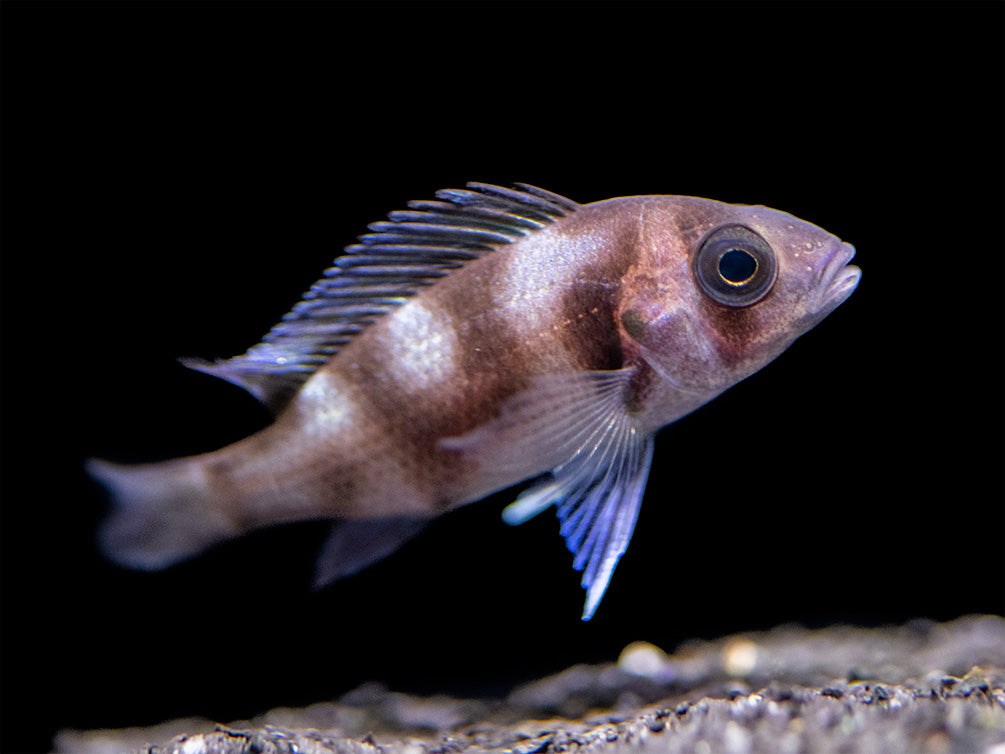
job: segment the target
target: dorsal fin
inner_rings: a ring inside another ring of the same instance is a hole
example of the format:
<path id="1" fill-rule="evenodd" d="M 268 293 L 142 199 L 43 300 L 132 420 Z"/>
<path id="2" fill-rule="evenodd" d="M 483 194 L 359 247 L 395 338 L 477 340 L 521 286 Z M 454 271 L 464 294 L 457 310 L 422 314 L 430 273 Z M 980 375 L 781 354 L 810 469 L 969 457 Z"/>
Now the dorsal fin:
<path id="1" fill-rule="evenodd" d="M 275 413 L 282 409 L 303 383 L 338 350 L 380 316 L 405 302 L 410 296 L 473 259 L 520 238 L 576 210 L 579 205 L 563 197 L 520 182 L 512 189 L 478 183 L 468 183 L 465 190 L 447 189 L 436 192 L 436 200 L 409 202 L 409 209 L 390 213 L 387 220 L 370 224 L 368 232 L 344 252 L 283 319 L 243 355 L 214 362 L 183 358 L 186 366 L 227 380 L 248 390 Z"/>

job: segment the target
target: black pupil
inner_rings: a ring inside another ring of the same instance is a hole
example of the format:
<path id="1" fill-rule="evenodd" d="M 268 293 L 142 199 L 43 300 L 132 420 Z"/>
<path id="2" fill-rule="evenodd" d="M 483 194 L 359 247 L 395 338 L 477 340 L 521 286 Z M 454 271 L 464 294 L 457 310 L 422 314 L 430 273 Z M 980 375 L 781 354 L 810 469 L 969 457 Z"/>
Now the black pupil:
<path id="1" fill-rule="evenodd" d="M 720 259 L 718 265 L 719 274 L 728 283 L 738 285 L 747 282 L 755 273 L 757 269 L 757 260 L 746 251 L 738 249 L 729 249 Z"/>

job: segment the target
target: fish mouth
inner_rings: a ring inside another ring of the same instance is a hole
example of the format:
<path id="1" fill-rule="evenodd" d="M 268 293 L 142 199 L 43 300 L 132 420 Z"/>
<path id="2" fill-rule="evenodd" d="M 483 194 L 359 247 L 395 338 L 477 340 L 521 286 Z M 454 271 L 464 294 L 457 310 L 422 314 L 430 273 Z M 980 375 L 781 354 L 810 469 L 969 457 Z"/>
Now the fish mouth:
<path id="1" fill-rule="evenodd" d="M 854 258 L 856 251 L 854 246 L 848 243 L 842 243 L 834 252 L 824 268 L 818 287 L 821 300 L 821 309 L 829 312 L 845 301 L 856 288 L 861 277 L 861 269 L 848 263 Z"/>

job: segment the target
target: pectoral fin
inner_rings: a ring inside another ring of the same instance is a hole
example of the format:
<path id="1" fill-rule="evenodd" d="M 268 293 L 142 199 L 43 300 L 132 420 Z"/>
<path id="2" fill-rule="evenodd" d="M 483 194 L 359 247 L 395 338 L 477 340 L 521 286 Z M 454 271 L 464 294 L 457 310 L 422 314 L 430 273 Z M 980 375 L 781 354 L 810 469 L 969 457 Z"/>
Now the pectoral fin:
<path id="1" fill-rule="evenodd" d="M 651 435 L 642 436 L 626 422 L 612 421 L 566 464 L 555 469 L 551 479 L 537 485 L 524 493 L 503 512 L 507 523 L 519 523 L 552 503 L 556 504 L 561 533 L 574 557 L 573 568 L 583 572 L 582 585 L 588 592 L 582 619 L 591 618 L 606 591 L 615 568 L 626 550 L 635 526 L 652 459 L 653 443 Z"/>
<path id="2" fill-rule="evenodd" d="M 633 532 L 652 457 L 652 437 L 638 430 L 624 400 L 634 371 L 633 367 L 614 371 L 595 371 L 535 380 L 530 388 L 507 402 L 496 420 L 462 437 L 444 440 L 442 448 L 471 452 L 488 459 L 495 468 L 518 469 L 534 457 L 555 464 L 548 478 L 521 494 L 518 499 L 504 510 L 503 517 L 508 524 L 519 524 L 555 504 L 561 524 L 560 531 L 574 557 L 574 569 L 583 571 L 582 586 L 588 591 L 582 619 L 589 621 L 605 592 L 618 561 L 624 553 Z"/>

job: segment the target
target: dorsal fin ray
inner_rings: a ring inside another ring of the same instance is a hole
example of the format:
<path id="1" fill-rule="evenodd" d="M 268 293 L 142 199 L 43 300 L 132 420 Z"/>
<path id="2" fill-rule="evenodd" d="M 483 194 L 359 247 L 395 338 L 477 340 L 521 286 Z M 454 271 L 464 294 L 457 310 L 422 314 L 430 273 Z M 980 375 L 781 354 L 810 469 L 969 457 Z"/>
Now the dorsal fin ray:
<path id="1" fill-rule="evenodd" d="M 311 375 L 373 321 L 405 302 L 409 297 L 468 262 L 539 229 L 576 210 L 578 205 L 565 197 L 519 182 L 512 189 L 481 183 L 468 183 L 465 189 L 438 190 L 435 200 L 409 201 L 408 209 L 389 213 L 387 220 L 372 223 L 356 244 L 351 244 L 285 317 L 245 354 L 224 360 L 182 359 L 184 365 L 226 380 L 245 388 L 277 414 Z"/>

